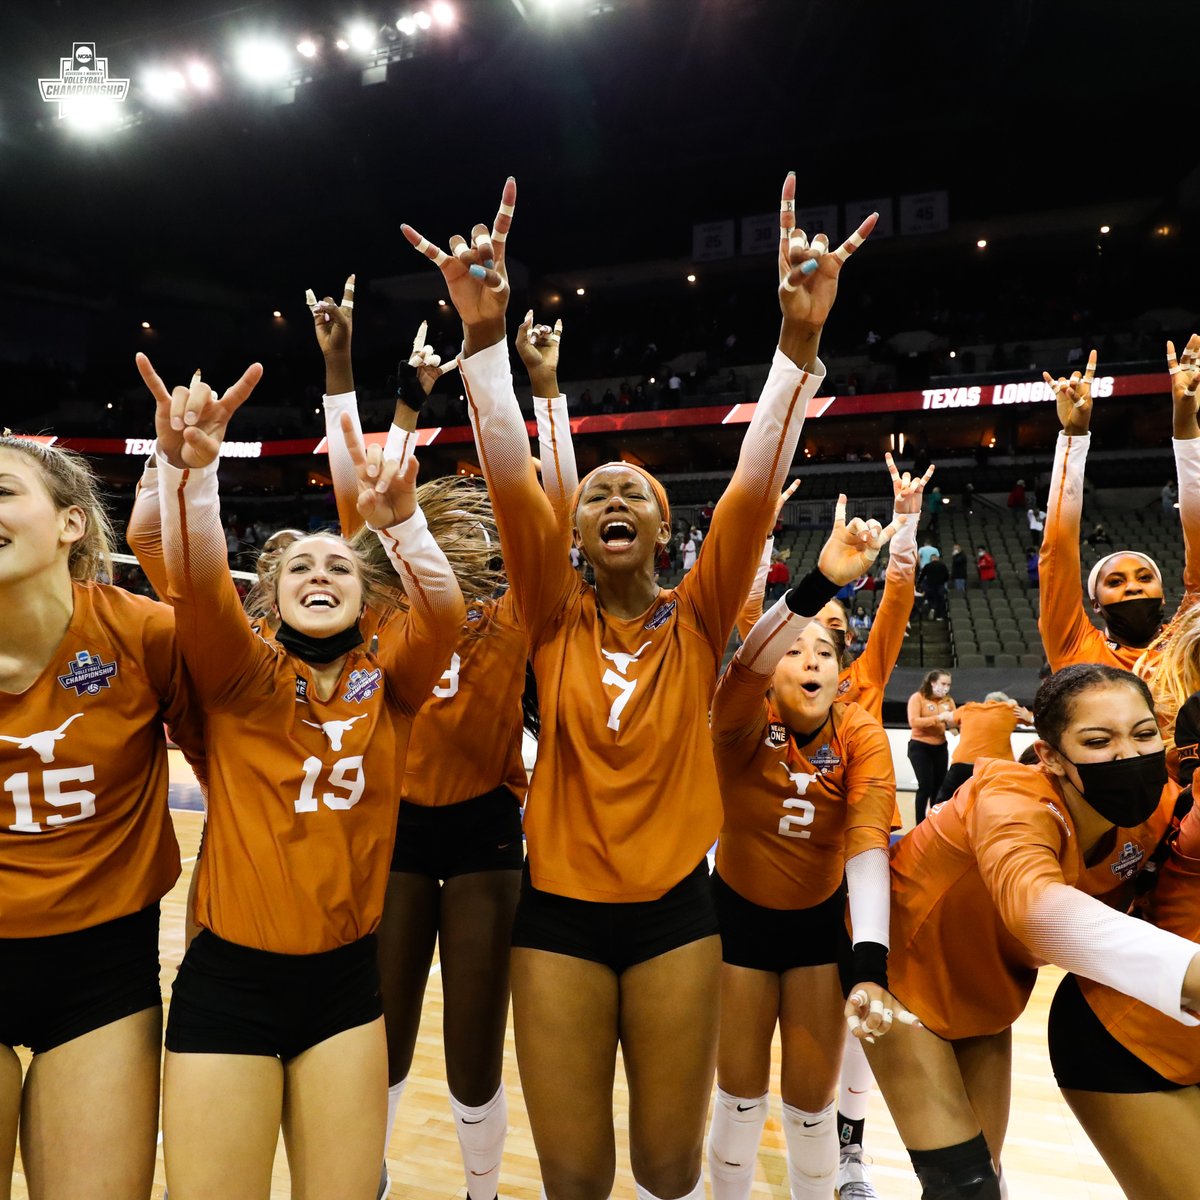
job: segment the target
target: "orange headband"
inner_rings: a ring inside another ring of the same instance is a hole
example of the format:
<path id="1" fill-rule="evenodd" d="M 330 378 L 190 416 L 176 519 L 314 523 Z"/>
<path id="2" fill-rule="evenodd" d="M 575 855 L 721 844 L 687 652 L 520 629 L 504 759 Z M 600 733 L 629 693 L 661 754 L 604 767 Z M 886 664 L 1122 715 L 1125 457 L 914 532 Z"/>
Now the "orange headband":
<path id="1" fill-rule="evenodd" d="M 630 463 L 615 461 L 603 464 L 592 471 L 578 484 L 571 499 L 570 512 L 573 520 L 583 492 L 587 484 L 596 473 L 610 467 L 621 467 L 634 470 L 645 479 L 653 494 L 659 507 L 662 520 L 670 525 L 670 505 L 665 490 L 659 481 L 642 468 Z"/>

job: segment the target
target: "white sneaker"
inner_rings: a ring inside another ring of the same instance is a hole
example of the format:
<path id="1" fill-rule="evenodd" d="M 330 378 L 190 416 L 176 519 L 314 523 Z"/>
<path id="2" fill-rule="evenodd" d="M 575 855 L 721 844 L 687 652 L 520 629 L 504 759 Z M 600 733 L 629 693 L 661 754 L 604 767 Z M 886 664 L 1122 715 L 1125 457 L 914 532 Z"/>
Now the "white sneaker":
<path id="1" fill-rule="evenodd" d="M 862 1145 L 852 1144 L 841 1148 L 836 1190 L 839 1200 L 880 1200 L 879 1194 L 874 1188 L 863 1160 Z"/>
<path id="2" fill-rule="evenodd" d="M 378 1190 L 376 1200 L 383 1200 L 390 1195 L 391 1182 L 387 1164 L 385 1160 L 382 1166 Z"/>

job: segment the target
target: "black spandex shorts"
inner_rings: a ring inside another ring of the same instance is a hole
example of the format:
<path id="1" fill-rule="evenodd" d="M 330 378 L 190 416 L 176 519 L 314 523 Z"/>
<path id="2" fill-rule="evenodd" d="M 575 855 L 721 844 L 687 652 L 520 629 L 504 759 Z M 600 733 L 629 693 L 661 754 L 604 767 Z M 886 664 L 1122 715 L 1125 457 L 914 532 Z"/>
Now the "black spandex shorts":
<path id="1" fill-rule="evenodd" d="M 809 908 L 794 910 L 779 910 L 760 906 L 743 897 L 714 872 L 711 885 L 721 933 L 723 961 L 730 965 L 777 973 L 800 967 L 808 967 L 838 963 L 840 941 L 847 937 L 845 930 L 846 893 L 840 885 L 829 898 Z"/>
<path id="2" fill-rule="evenodd" d="M 1051 1065 L 1060 1088 L 1103 1093 L 1134 1094 L 1179 1090 L 1184 1086 L 1167 1079 L 1140 1059 L 1111 1035 L 1086 1000 L 1074 975 L 1067 974 L 1056 991 L 1048 1018 L 1047 1033 Z"/>
<path id="3" fill-rule="evenodd" d="M 525 859 L 519 801 L 509 788 L 502 786 L 475 798 L 444 806 L 424 806 L 405 801 L 400 805 L 391 871 L 418 874 L 444 880 L 457 875 L 496 870 L 520 870 Z"/>
<path id="4" fill-rule="evenodd" d="M 603 964 L 619 974 L 630 967 L 697 940 L 719 933 L 705 859 L 687 876 L 657 900 L 628 903 L 593 902 L 564 897 L 536 889 L 531 884 L 528 866 L 524 870 L 513 936 L 513 946 L 549 951 Z"/>
<path id="5" fill-rule="evenodd" d="M 173 990 L 166 1032 L 166 1048 L 171 1052 L 261 1055 L 288 1060 L 338 1033 L 373 1021 L 382 1015 L 375 935 L 371 935 L 329 951 L 305 955 L 279 954 L 233 944 L 203 928 L 186 951 Z"/>
<path id="6" fill-rule="evenodd" d="M 145 909 L 90 928 L 57 935 L 20 939 L 0 939 L 0 1045 L 26 1045 L 35 1053 L 43 1053 L 84 1034 L 138 1012 L 161 1006 L 158 945 L 159 907 L 157 903 Z"/>

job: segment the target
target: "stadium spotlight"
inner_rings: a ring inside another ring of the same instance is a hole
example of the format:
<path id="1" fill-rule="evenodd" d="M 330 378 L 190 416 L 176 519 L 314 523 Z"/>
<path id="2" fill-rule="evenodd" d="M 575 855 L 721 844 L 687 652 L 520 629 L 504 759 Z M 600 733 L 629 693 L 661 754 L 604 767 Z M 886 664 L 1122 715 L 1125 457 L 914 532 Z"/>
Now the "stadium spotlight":
<path id="1" fill-rule="evenodd" d="M 150 322 L 146 321 L 141 321 L 141 328 L 144 330 L 150 330 L 151 326 Z"/>
<path id="2" fill-rule="evenodd" d="M 427 30 L 433 25 L 432 17 L 426 12 L 422 10 L 413 15 L 415 20 L 420 29 Z"/>
<path id="3" fill-rule="evenodd" d="M 417 23 L 411 15 L 406 15 L 399 18 L 396 23 L 396 27 L 398 31 L 406 36 L 413 36 L 417 30 Z"/>
<path id="4" fill-rule="evenodd" d="M 339 38 L 335 44 L 338 50 L 345 51 L 349 49 L 349 43 L 345 39 Z"/>
<path id="5" fill-rule="evenodd" d="M 345 36 L 350 48 L 360 53 L 366 53 L 372 50 L 376 43 L 376 32 L 374 28 L 361 20 L 351 25 L 346 32 Z"/>
<path id="6" fill-rule="evenodd" d="M 697 278 L 694 273 L 689 273 L 686 277 L 686 281 L 690 284 L 694 284 Z"/>
<path id="7" fill-rule="evenodd" d="M 435 0 L 431 9 L 433 19 L 440 27 L 449 28 L 455 24 L 455 14 L 451 5 L 444 0 Z"/>
<path id="8" fill-rule="evenodd" d="M 261 85 L 268 85 L 282 82 L 287 76 L 291 67 L 291 56 L 280 42 L 259 38 L 250 38 L 240 43 L 235 50 L 235 59 L 239 70 L 249 82 Z"/>
<path id="9" fill-rule="evenodd" d="M 119 125 L 121 115 L 117 101 L 99 97 L 80 96 L 65 98 L 60 103 L 60 111 L 64 122 L 74 131 L 87 134 L 102 134 L 114 129 Z"/>
<path id="10" fill-rule="evenodd" d="M 317 47 L 315 42 L 310 38 L 304 38 L 297 44 L 296 49 L 299 54 L 308 59 L 315 58 L 317 51 Z"/>
<path id="11" fill-rule="evenodd" d="M 112 410 L 113 406 L 112 402 L 107 402 L 106 405 L 106 409 L 108 410 Z"/>
<path id="12" fill-rule="evenodd" d="M 986 249 L 988 244 L 987 240 L 983 238 L 979 238 L 976 243 L 977 248 L 981 250 Z"/>
<path id="13" fill-rule="evenodd" d="M 576 295 L 580 296 L 584 296 L 587 290 L 583 287 L 576 288 Z"/>
<path id="14" fill-rule="evenodd" d="M 1111 227 L 1106 224 L 1100 226 L 1099 230 L 1100 234 L 1105 235 L 1111 233 Z"/>
<path id="15" fill-rule="evenodd" d="M 438 299 L 438 305 L 441 309 L 446 307 L 446 301 L 443 299 Z"/>
<path id="16" fill-rule="evenodd" d="M 214 84 L 216 78 L 211 68 L 204 62 L 197 60 L 192 60 L 187 65 L 187 77 L 192 86 L 199 91 L 210 91 Z"/>
<path id="17" fill-rule="evenodd" d="M 949 359 L 956 359 L 956 350 L 950 350 L 949 355 Z"/>
<path id="18" fill-rule="evenodd" d="M 179 99 L 180 95 L 186 88 L 186 80 L 181 72 L 173 68 L 156 68 L 147 69 L 143 77 L 142 87 L 148 97 L 155 102 L 165 104 L 173 103 Z"/>
<path id="19" fill-rule="evenodd" d="M 281 310 L 273 310 L 272 315 L 274 319 L 280 319 L 282 316 Z"/>

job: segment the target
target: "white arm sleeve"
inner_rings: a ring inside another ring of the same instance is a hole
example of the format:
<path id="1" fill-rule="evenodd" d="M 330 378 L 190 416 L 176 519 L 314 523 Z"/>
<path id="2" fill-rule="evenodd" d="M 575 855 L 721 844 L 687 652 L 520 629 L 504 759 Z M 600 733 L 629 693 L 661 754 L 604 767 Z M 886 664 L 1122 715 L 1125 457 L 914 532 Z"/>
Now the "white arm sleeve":
<path id="1" fill-rule="evenodd" d="M 809 616 L 796 614 L 788 606 L 786 592 L 753 626 L 735 656 L 746 669 L 761 675 L 770 676 L 807 624 L 815 617 L 815 613 Z"/>
<path id="2" fill-rule="evenodd" d="M 1065 969 L 1108 986 L 1141 1001 L 1185 1025 L 1200 1025 L 1200 1021 L 1184 1012 L 1181 1006 L 1184 978 L 1193 958 L 1200 952 L 1198 944 L 1111 909 L 1098 900 L 1064 884 L 1051 884 L 1035 899 L 1016 934 L 1036 955 Z"/>
<path id="3" fill-rule="evenodd" d="M 341 427 L 341 417 L 343 413 L 349 414 L 354 428 L 361 437 L 362 431 L 357 407 L 356 391 L 324 396 L 323 400 L 330 471 L 336 495 L 358 496 L 358 480 Z"/>
<path id="4" fill-rule="evenodd" d="M 398 470 L 402 472 L 415 450 L 417 438 L 416 432 L 403 429 L 393 423 L 389 428 L 385 444 L 384 455 L 386 460 L 397 459 L 401 464 Z"/>
<path id="5" fill-rule="evenodd" d="M 846 873 L 853 939 L 853 943 L 872 942 L 889 946 L 891 876 L 889 855 L 885 849 L 878 847 L 858 853 L 846 862 Z"/>
<path id="6" fill-rule="evenodd" d="M 556 510 L 568 504 L 578 484 L 578 476 L 566 396 L 560 395 L 552 399 L 534 396 L 533 403 L 538 432 L 543 487 Z"/>
<path id="7" fill-rule="evenodd" d="M 912 578 L 915 574 L 918 555 L 916 541 L 916 535 L 920 514 L 905 514 L 893 512 L 892 521 L 898 527 L 889 544 L 889 558 L 886 575 L 889 580 L 902 580 Z"/>
<path id="8" fill-rule="evenodd" d="M 411 517 L 395 526 L 375 531 L 404 587 L 405 593 L 414 608 L 433 621 L 441 613 L 461 606 L 461 593 L 456 579 L 445 555 L 431 534 L 422 510 L 418 507 Z"/>

